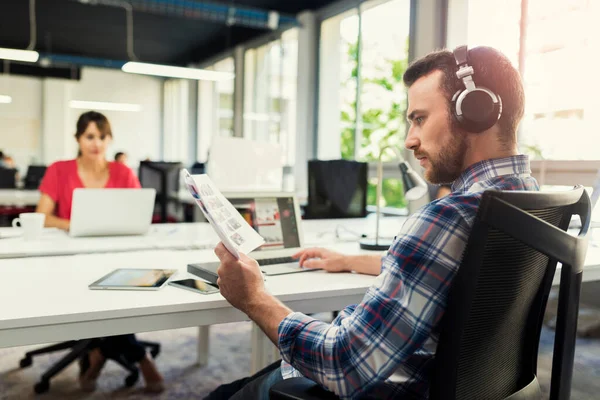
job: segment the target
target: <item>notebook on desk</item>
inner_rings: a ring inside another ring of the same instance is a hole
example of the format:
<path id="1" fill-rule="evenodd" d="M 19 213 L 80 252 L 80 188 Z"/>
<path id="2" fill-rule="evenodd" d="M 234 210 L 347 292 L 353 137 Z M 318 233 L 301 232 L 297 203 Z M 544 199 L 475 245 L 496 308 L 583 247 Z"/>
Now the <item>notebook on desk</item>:
<path id="1" fill-rule="evenodd" d="M 293 194 L 285 193 L 240 193 L 227 195 L 227 198 L 246 220 L 265 240 L 265 244 L 248 255 L 257 260 L 264 275 L 278 275 L 311 271 L 313 270 L 300 267 L 299 263 L 291 257 L 303 247 L 303 239 L 301 225 L 301 218 L 297 199 Z M 201 264 L 191 264 L 187 270 L 194 274 L 194 268 L 203 266 Z"/>

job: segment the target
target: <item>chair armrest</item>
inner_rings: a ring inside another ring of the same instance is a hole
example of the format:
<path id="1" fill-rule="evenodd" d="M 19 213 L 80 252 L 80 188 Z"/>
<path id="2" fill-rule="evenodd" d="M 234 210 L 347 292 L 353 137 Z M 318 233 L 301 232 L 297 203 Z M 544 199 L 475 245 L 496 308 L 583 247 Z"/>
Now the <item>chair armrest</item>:
<path id="1" fill-rule="evenodd" d="M 269 392 L 269 396 L 270 400 L 339 400 L 339 397 L 333 393 L 325 389 L 313 381 L 303 377 L 292 378 L 281 381 L 272 386 Z"/>

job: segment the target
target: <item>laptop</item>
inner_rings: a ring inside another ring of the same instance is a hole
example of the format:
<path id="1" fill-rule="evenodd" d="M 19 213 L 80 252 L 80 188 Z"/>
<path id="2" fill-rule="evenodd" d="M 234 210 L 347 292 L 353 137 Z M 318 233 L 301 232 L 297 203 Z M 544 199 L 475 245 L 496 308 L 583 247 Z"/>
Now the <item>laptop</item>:
<path id="1" fill-rule="evenodd" d="M 69 234 L 74 237 L 93 236 L 141 235 L 147 233 L 151 224 L 156 192 L 152 189 L 84 189 L 80 188 L 74 190 Z"/>
<path id="2" fill-rule="evenodd" d="M 257 260 L 263 273 L 268 276 L 313 271 L 315 270 L 300 267 L 298 261 L 290 257 L 303 248 L 303 240 L 300 209 L 297 199 L 293 194 L 277 192 L 275 193 L 229 193 L 224 195 L 240 213 L 245 220 L 265 239 L 265 244 L 250 253 L 249 256 Z M 208 271 L 209 275 L 214 275 L 216 281 L 216 270 L 218 263 L 206 263 L 188 265 L 188 271 L 196 274 Z M 198 275 L 206 279 L 205 275 Z"/>

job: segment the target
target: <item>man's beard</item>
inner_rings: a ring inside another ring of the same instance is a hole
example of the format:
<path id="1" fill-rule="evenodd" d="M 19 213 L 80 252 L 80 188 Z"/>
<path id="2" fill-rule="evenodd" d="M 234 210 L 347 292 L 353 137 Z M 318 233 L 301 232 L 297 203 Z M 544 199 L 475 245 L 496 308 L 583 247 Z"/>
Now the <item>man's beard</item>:
<path id="1" fill-rule="evenodd" d="M 464 160 L 468 147 L 468 143 L 466 139 L 466 133 L 454 128 L 451 140 L 443 146 L 441 151 L 432 159 L 428 154 L 427 158 L 430 164 L 430 168 L 425 170 L 425 178 L 430 182 L 436 184 L 449 184 L 455 181 L 461 174 L 463 167 Z"/>

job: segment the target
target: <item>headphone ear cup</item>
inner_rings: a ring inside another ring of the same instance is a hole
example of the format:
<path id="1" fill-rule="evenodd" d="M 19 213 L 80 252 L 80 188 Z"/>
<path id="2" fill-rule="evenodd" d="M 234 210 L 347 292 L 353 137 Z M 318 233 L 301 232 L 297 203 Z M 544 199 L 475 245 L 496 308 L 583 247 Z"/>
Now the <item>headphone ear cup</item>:
<path id="1" fill-rule="evenodd" d="M 501 112 L 501 105 L 500 98 L 485 88 L 478 87 L 475 89 L 460 95 L 456 101 L 457 103 L 456 109 L 461 111 L 462 114 L 458 115 L 459 119 L 463 128 L 470 132 L 480 133 L 492 127 L 499 119 Z"/>
<path id="2" fill-rule="evenodd" d="M 458 90 L 453 96 L 451 100 L 451 108 L 453 117 L 458 123 L 461 127 L 463 127 L 462 125 L 464 120 L 462 116 L 462 110 L 458 108 L 461 104 L 457 104 L 457 100 L 461 94 L 464 90 Z"/>

